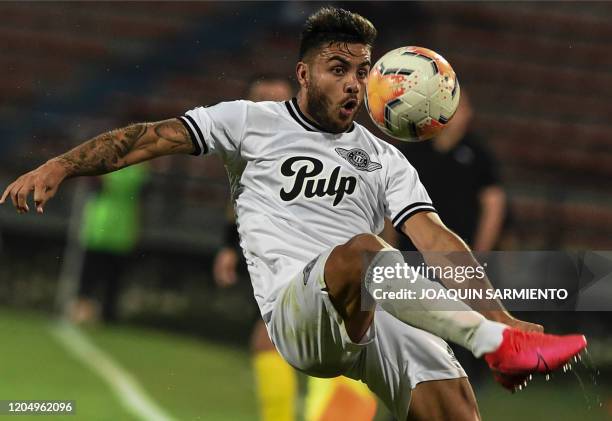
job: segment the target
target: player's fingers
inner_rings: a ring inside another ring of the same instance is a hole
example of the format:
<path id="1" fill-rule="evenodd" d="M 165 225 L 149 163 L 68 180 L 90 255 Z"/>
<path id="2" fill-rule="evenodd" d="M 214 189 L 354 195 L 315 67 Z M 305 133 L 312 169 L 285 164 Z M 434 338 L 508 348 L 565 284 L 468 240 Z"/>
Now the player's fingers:
<path id="1" fill-rule="evenodd" d="M 53 197 L 53 193 L 49 190 L 44 194 L 40 197 L 38 201 L 35 201 L 36 211 L 41 214 L 44 213 L 44 209 L 46 205 L 47 202 Z"/>
<path id="2" fill-rule="evenodd" d="M 19 179 L 15 182 L 14 182 L 10 190 L 9 194 L 13 205 L 18 212 L 22 212 L 21 211 L 18 204 L 17 195 L 22 183 L 20 179 Z"/>
<path id="3" fill-rule="evenodd" d="M 51 190 L 47 184 L 43 182 L 39 181 L 34 185 L 34 202 L 36 209 L 37 213 L 43 213 L 46 202 L 50 199 L 52 195 Z"/>
<path id="4" fill-rule="evenodd" d="M 19 189 L 16 194 L 17 202 L 18 209 L 24 212 L 28 212 L 29 208 L 27 203 L 28 195 L 32 191 L 34 187 L 31 183 L 26 181 Z"/>
<path id="5" fill-rule="evenodd" d="M 8 196 L 9 196 L 15 183 L 15 181 L 8 186 L 6 188 L 3 193 L 1 198 L 0 199 L 0 204 L 3 204 Z"/>
<path id="6" fill-rule="evenodd" d="M 525 322 L 522 327 L 522 330 L 527 331 L 536 332 L 540 332 L 541 334 L 544 330 L 543 326 L 538 324 L 527 322 Z"/>
<path id="7" fill-rule="evenodd" d="M 538 324 L 534 324 L 533 330 L 537 332 L 543 333 L 544 332 L 544 328 L 543 326 Z"/>
<path id="8" fill-rule="evenodd" d="M 1 197 L 0 198 L 0 204 L 3 204 L 10 193 L 13 182 L 10 185 L 6 187 Z"/>
<path id="9" fill-rule="evenodd" d="M 523 331 L 530 332 L 536 332 L 543 333 L 545 328 L 541 325 L 533 323 L 521 321 L 519 323 L 514 326 L 513 327 L 517 328 Z"/>
<path id="10" fill-rule="evenodd" d="M 17 202 L 15 186 L 12 188 L 11 189 L 10 196 L 12 203 L 15 208 L 15 209 L 19 210 Z"/>

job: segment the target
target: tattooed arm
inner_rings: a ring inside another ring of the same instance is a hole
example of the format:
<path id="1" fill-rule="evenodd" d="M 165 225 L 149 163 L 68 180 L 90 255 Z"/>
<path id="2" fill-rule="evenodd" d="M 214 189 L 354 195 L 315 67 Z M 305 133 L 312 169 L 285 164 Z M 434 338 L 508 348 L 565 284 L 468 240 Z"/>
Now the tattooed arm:
<path id="1" fill-rule="evenodd" d="M 20 177 L 7 188 L 0 199 L 0 205 L 9 196 L 19 213 L 30 211 L 27 202 L 29 193 L 34 192 L 34 201 L 38 212 L 42 213 L 46 202 L 53 197 L 62 181 L 68 178 L 86 175 L 100 175 L 160 156 L 181 153 L 188 154 L 193 152 L 194 148 L 191 138 L 182 123 L 177 118 L 153 123 L 139 123 L 99 135 L 64 154 L 50 160 L 38 168 Z"/>

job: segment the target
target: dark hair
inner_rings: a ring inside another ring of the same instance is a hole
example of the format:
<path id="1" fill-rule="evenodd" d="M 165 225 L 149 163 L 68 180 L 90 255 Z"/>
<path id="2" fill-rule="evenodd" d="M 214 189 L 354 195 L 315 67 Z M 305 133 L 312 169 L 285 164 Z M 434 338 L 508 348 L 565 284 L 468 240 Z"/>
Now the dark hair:
<path id="1" fill-rule="evenodd" d="M 377 31 L 371 22 L 367 19 L 358 14 L 339 8 L 328 6 L 320 9 L 309 17 L 306 21 L 302 31 L 301 36 L 299 55 L 299 60 L 302 60 L 308 52 L 326 43 L 342 42 L 351 43 L 363 43 L 372 47 L 377 35 Z"/>

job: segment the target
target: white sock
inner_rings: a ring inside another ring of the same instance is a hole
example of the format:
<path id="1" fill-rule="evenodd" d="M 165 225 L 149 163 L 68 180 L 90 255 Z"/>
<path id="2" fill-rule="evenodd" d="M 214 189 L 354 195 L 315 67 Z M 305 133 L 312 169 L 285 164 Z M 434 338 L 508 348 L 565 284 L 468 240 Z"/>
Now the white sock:
<path id="1" fill-rule="evenodd" d="M 478 358 L 487 353 L 492 352 L 498 349 L 503 339 L 503 332 L 508 326 L 504 324 L 485 319 L 475 331 L 471 342 L 472 346 L 471 350 L 474 356 Z"/>
<path id="2" fill-rule="evenodd" d="M 501 343 L 503 338 L 502 333 L 506 325 L 488 320 L 461 301 L 437 299 L 390 299 L 376 301 L 387 312 L 405 323 L 432 333 L 444 339 L 458 344 L 469 350 L 477 357 L 489 352 L 495 351 Z M 397 263 L 404 266 L 404 258 L 398 250 L 391 248 L 385 248 L 376 254 L 366 272 L 365 287 L 373 297 L 375 289 L 381 289 L 385 291 L 397 291 L 408 290 L 416 292 L 416 297 L 420 297 L 423 289 L 445 289 L 439 283 L 431 281 L 421 276 L 409 279 L 402 277 L 385 278 L 384 282 L 378 283 L 374 282 L 374 275 L 373 271 L 375 267 L 395 267 Z"/>

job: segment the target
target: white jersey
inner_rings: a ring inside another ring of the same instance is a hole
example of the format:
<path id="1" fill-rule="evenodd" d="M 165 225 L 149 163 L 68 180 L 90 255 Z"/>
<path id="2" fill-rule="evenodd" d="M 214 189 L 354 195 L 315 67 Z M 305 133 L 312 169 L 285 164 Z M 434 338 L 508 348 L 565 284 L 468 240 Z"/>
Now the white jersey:
<path id="1" fill-rule="evenodd" d="M 264 102 L 234 101 L 193 109 L 180 118 L 190 133 L 198 155 L 216 153 L 222 158 L 228 171 L 242 249 L 247 262 L 256 300 L 263 315 L 269 312 L 280 289 L 302 270 L 307 263 L 329 248 L 344 243 L 357 234 L 364 233 L 379 234 L 383 229 L 385 216 L 389 217 L 397 229 L 413 214 L 423 211 L 436 211 L 415 170 L 396 148 L 375 136 L 360 124 L 353 124 L 347 132 L 335 134 L 325 132 L 301 112 L 295 99 L 285 102 Z"/>

